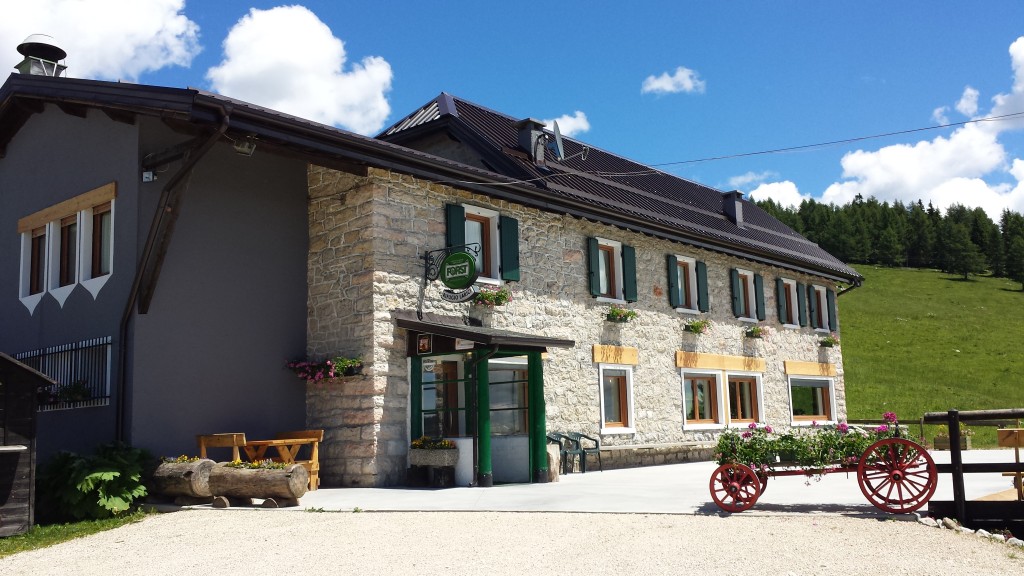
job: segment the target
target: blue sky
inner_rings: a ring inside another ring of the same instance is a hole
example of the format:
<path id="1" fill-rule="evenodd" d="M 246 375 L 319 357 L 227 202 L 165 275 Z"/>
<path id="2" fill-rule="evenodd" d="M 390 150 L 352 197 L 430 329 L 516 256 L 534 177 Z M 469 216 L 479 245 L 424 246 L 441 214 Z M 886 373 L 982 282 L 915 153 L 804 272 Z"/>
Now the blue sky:
<path id="1" fill-rule="evenodd" d="M 642 2 L 627 6 L 620 2 L 305 2 L 299 5 L 205 0 L 38 0 L 32 3 L 3 0 L 8 17 L 0 25 L 0 44 L 8 45 L 12 68 L 20 58 L 13 48 L 31 33 L 51 33 L 68 52 L 69 76 L 197 87 L 371 135 L 445 91 L 515 117 L 559 118 L 564 133 L 595 146 L 724 190 L 734 189 L 790 203 L 809 197 L 845 204 L 857 193 L 885 200 L 930 200 L 942 208 L 954 202 L 985 208 L 995 220 L 1004 207 L 1024 213 L 1024 117 L 790 152 L 702 162 L 692 160 L 812 144 L 932 126 L 1024 110 L 1024 1 L 932 2 Z"/>

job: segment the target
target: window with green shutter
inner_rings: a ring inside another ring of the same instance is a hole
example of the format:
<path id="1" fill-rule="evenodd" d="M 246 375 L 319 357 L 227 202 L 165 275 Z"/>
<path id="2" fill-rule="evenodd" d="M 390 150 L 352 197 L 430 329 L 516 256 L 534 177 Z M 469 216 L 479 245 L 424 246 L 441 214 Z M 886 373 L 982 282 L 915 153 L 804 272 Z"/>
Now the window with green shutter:
<path id="1" fill-rule="evenodd" d="M 489 209 L 468 205 L 447 204 L 445 208 L 446 224 L 446 247 L 478 244 L 481 250 L 477 256 L 477 266 L 483 279 L 488 280 L 520 281 L 519 252 L 519 231 L 518 220 Z"/>
<path id="2" fill-rule="evenodd" d="M 623 300 L 634 303 L 638 298 L 635 248 L 615 241 L 590 236 L 587 241 L 588 282 L 590 294 L 595 297 L 611 300 Z"/>
<path id="3" fill-rule="evenodd" d="M 708 311 L 707 302 L 707 280 L 706 265 L 687 256 L 669 254 L 666 258 L 667 264 L 669 303 L 674 308 L 689 311 Z"/>

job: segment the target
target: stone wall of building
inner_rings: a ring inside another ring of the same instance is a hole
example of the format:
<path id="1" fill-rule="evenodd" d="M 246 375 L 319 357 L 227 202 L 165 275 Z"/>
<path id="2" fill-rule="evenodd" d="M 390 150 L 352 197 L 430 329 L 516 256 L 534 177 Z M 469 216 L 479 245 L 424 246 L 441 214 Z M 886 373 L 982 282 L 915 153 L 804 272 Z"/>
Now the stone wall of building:
<path id="1" fill-rule="evenodd" d="M 309 346 L 311 355 L 358 354 L 367 360 L 367 373 L 375 390 L 373 432 L 345 433 L 337 454 L 361 454 L 358 465 L 346 465 L 341 479 L 325 473 L 325 480 L 346 485 L 378 485 L 396 483 L 405 470 L 409 385 L 404 331 L 395 328 L 393 311 L 417 309 L 422 292 L 424 311 L 480 319 L 485 326 L 576 341 L 574 349 L 550 349 L 544 366 L 548 429 L 600 435 L 600 388 L 592 351 L 595 344 L 637 347 L 640 358 L 633 371 L 634 434 L 606 434 L 601 437 L 604 446 L 708 444 L 718 432 L 683 430 L 681 374 L 674 359 L 677 351 L 760 358 L 767 364 L 762 378 L 764 421 L 781 429 L 791 424 L 789 390 L 783 362 L 787 360 L 833 364 L 837 371 L 835 413 L 845 416 L 841 348 L 819 348 L 820 334 L 809 328 L 783 328 L 776 317 L 774 280 L 778 275 L 802 283 L 825 284 L 822 279 L 563 215 L 554 214 L 373 168 L 365 178 L 316 167 L 310 170 Z M 423 287 L 423 252 L 444 247 L 444 204 L 464 202 L 519 219 L 521 281 L 511 284 L 514 299 L 505 306 L 492 308 L 441 301 L 439 282 Z M 618 324 L 604 320 L 609 307 L 590 296 L 587 282 L 586 239 L 594 235 L 636 247 L 639 302 L 628 305 L 640 315 L 630 323 Z M 714 323 L 705 335 L 685 333 L 682 323 L 693 316 L 674 311 L 668 303 L 665 255 L 671 253 L 692 257 L 707 263 L 711 312 L 700 315 Z M 732 317 L 728 270 L 738 266 L 764 276 L 767 337 L 757 340 L 742 337 L 746 324 Z M 616 453 L 612 461 L 646 462 L 640 450 L 635 457 Z"/>

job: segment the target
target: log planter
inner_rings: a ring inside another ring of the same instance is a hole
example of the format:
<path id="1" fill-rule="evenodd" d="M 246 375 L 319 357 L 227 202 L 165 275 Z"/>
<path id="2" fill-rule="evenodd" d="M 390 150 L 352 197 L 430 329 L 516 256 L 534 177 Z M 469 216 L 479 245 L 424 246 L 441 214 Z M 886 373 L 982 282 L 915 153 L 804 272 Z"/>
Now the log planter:
<path id="1" fill-rule="evenodd" d="M 165 462 L 160 464 L 153 473 L 152 481 L 155 494 L 169 497 L 208 498 L 212 497 L 209 484 L 211 471 L 215 464 L 212 460 L 202 459 L 195 462 Z"/>
<path id="2" fill-rule="evenodd" d="M 223 463 L 219 463 L 212 467 L 209 478 L 210 492 L 216 497 L 224 497 L 240 499 L 272 499 L 279 502 L 286 502 L 291 505 L 297 505 L 299 497 L 305 494 L 308 488 L 309 476 L 305 468 L 300 464 L 294 464 L 282 469 L 271 469 L 263 468 L 251 469 L 230 467 Z"/>

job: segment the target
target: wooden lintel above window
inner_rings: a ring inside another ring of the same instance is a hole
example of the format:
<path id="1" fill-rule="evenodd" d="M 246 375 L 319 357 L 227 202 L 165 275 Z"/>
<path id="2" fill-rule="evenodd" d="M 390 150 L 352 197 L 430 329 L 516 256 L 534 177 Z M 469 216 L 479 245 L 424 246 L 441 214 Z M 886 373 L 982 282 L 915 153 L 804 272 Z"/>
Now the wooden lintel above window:
<path id="1" fill-rule="evenodd" d="M 631 365 L 638 365 L 638 349 L 634 347 L 615 346 L 607 345 L 593 345 L 593 359 L 594 363 L 618 364 Z"/>
<path id="2" fill-rule="evenodd" d="M 784 363 L 786 374 L 792 376 L 814 376 L 833 377 L 837 376 L 836 365 L 829 363 L 821 363 L 798 361 L 786 360 Z"/>
<path id="3" fill-rule="evenodd" d="M 765 359 L 755 357 L 719 355 L 681 351 L 676 351 L 676 367 L 681 368 L 688 368 L 758 372 L 763 372 L 767 369 Z"/>
<path id="4" fill-rule="evenodd" d="M 112 182 L 29 215 L 18 220 L 18 234 L 25 233 L 51 222 L 103 203 L 108 202 L 116 197 L 116 182 Z"/>

